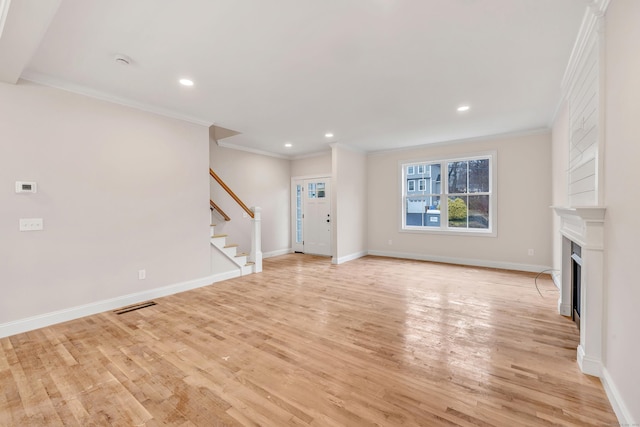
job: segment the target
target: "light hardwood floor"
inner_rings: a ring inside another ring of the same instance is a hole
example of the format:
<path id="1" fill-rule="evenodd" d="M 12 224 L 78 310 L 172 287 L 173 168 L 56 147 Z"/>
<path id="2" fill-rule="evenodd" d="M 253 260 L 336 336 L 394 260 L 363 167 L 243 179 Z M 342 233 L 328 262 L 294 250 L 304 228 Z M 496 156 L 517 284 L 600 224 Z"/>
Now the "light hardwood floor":
<path id="1" fill-rule="evenodd" d="M 264 260 L 264 272 L 156 300 L 157 305 L 120 315 L 109 312 L 0 340 L 0 426 L 80 425 L 269 426 L 437 426 L 618 425 L 599 380 L 580 373 L 575 360 L 578 332 L 571 321 L 556 314 L 558 292 L 548 277 L 538 280 L 539 295 L 532 274 L 374 257 L 366 257 L 338 266 L 331 265 L 327 258 L 293 254 Z"/>

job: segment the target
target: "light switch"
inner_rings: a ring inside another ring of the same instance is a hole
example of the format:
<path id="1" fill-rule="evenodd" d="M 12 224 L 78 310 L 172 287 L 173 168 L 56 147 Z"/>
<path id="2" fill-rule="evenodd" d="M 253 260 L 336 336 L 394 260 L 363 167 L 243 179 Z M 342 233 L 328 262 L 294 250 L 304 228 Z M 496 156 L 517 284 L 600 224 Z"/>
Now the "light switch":
<path id="1" fill-rule="evenodd" d="M 30 182 L 16 181 L 15 185 L 15 189 L 16 193 L 36 193 L 37 191 L 37 183 L 35 182 Z"/>
<path id="2" fill-rule="evenodd" d="M 19 221 L 19 231 L 34 231 L 43 230 L 43 218 L 21 218 Z"/>

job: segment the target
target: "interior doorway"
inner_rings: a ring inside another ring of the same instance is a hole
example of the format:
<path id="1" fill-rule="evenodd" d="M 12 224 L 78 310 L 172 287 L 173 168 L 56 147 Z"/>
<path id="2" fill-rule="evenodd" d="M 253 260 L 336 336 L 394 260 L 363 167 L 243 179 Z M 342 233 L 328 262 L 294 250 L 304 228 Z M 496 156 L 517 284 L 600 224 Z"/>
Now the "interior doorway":
<path id="1" fill-rule="evenodd" d="M 320 177 L 316 178 L 292 179 L 292 207 L 293 241 L 292 245 L 295 252 L 331 256 L 331 229 L 332 225 L 331 210 L 331 182 L 330 177 Z"/>

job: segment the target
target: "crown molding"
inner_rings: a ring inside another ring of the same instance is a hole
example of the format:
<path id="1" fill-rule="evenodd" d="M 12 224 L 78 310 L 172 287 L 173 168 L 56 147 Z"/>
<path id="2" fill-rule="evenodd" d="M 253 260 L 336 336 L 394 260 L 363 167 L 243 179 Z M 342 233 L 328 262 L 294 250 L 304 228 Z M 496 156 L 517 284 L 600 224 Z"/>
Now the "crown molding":
<path id="1" fill-rule="evenodd" d="M 21 74 L 21 79 L 37 84 L 62 90 L 96 99 L 128 107 L 171 118 L 203 126 L 210 127 L 213 123 L 212 121 L 184 114 L 174 110 L 162 108 L 148 104 L 135 101 L 127 98 L 119 97 L 83 86 L 74 84 L 42 73 L 27 70 Z"/>
<path id="2" fill-rule="evenodd" d="M 592 0 L 591 4 L 588 6 L 593 9 L 595 13 L 600 14 L 601 16 L 605 14 L 608 8 L 611 1 L 612 0 Z"/>
<path id="3" fill-rule="evenodd" d="M 541 127 L 537 128 L 529 129 L 498 134 L 494 134 L 453 140 L 447 140 L 436 142 L 410 146 L 396 148 L 371 151 L 367 152 L 368 155 L 384 155 L 385 153 L 409 151 L 414 150 L 458 144 L 482 142 L 492 140 L 499 140 L 509 138 L 523 137 L 541 134 L 550 133 L 551 129 L 548 127 Z"/>
<path id="4" fill-rule="evenodd" d="M 0 0 L 0 36 L 1 38 L 2 34 L 6 20 L 11 0 Z"/>
<path id="5" fill-rule="evenodd" d="M 572 92 L 576 74 L 580 69 L 581 62 L 586 52 L 592 45 L 591 37 L 594 32 L 599 32 L 606 12 L 611 0 L 592 0 L 585 10 L 584 16 L 575 41 L 561 84 L 563 97 L 567 97 Z"/>
<path id="6" fill-rule="evenodd" d="M 283 159 L 290 160 L 298 160 L 308 158 L 316 157 L 327 154 L 331 152 L 330 150 L 325 150 L 317 151 L 309 153 L 305 153 L 297 155 L 284 155 L 263 150 L 246 147 L 227 142 L 215 141 L 218 146 L 222 147 L 251 153 L 261 155 Z"/>
<path id="7" fill-rule="evenodd" d="M 329 145 L 332 149 L 335 148 L 339 148 L 348 150 L 356 153 L 367 154 L 368 152 L 369 151 L 363 149 L 338 142 L 333 142 L 335 143 L 330 143 Z"/>
<path id="8" fill-rule="evenodd" d="M 292 157 L 262 150 L 247 147 L 238 145 L 231 143 L 216 141 L 216 144 L 221 147 L 226 148 L 247 152 L 255 154 L 267 156 L 277 158 L 288 160 L 292 160 Z"/>
<path id="9" fill-rule="evenodd" d="M 309 153 L 292 156 L 292 160 L 297 160 L 309 158 L 317 157 L 328 154 L 332 154 L 330 149 L 325 149 L 325 150 Z"/>

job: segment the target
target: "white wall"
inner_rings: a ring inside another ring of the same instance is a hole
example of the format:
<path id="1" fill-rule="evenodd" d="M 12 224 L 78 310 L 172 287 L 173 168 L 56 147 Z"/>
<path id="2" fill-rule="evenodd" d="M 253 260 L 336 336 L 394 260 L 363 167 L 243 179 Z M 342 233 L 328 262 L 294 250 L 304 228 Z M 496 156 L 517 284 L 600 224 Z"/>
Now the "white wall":
<path id="1" fill-rule="evenodd" d="M 546 132 L 519 136 L 504 136 L 472 141 L 430 146 L 390 152 L 373 153 L 368 156 L 368 209 L 369 219 L 368 232 L 370 253 L 385 255 L 435 260 L 538 271 L 548 268 L 552 263 L 551 248 L 551 187 L 551 135 Z M 497 237 L 466 236 L 401 232 L 400 162 L 410 160 L 462 156 L 492 150 L 497 151 L 497 193 L 498 201 L 497 224 Z M 527 249 L 534 249 L 535 255 L 529 257 Z"/>
<path id="2" fill-rule="evenodd" d="M 208 192 L 208 128 L 26 82 L 16 85 L 0 84 L 0 283 L 2 287 L 0 302 L 0 324 L 109 299 L 208 276 L 210 272 Z M 44 231 L 19 232 L 18 219 L 32 217 L 44 218 Z M 38 181 L 37 194 L 14 194 L 15 180 Z M 146 269 L 147 280 L 138 280 L 138 269 Z"/>
<path id="3" fill-rule="evenodd" d="M 291 177 L 314 176 L 332 176 L 332 155 L 331 150 L 317 155 L 291 160 Z"/>
<path id="4" fill-rule="evenodd" d="M 367 168 L 366 153 L 352 150 L 339 144 L 333 144 L 332 149 L 333 189 L 332 204 L 334 227 L 332 230 L 333 263 L 342 263 L 366 255 L 367 251 Z"/>
<path id="5" fill-rule="evenodd" d="M 637 329 L 640 324 L 640 283 L 637 270 L 638 243 L 640 239 L 640 228 L 638 224 L 638 213 L 640 209 L 638 186 L 640 175 L 638 164 L 640 157 L 640 105 L 636 97 L 640 92 L 640 56 L 637 51 L 640 38 L 640 3 L 636 0 L 613 0 L 606 14 L 606 54 L 605 195 L 605 247 L 606 331 L 605 368 L 627 413 L 631 418 L 625 420 L 628 424 L 640 423 L 640 367 L 638 362 L 640 353 L 640 336 Z"/>
<path id="6" fill-rule="evenodd" d="M 257 206 L 262 207 L 262 250 L 265 257 L 290 252 L 290 178 L 291 164 L 290 160 L 252 153 L 218 146 L 212 139 L 210 145 L 210 166 L 231 189 L 248 207 Z M 239 205 L 210 177 L 212 199 L 231 217 L 231 221 L 217 220 L 216 233 L 229 234 L 228 242 L 240 244 L 239 249 L 247 253 L 251 250 L 251 225 L 249 217 L 243 217 L 244 212 Z"/>
<path id="7" fill-rule="evenodd" d="M 569 110 L 568 105 L 565 101 L 558 112 L 555 119 L 552 131 L 552 206 L 569 206 L 568 193 L 569 138 Z M 553 221 L 552 233 L 553 249 L 553 273 L 556 284 L 560 284 L 560 272 L 562 268 L 562 236 L 560 233 L 560 228 L 561 224 L 559 215 L 552 215 Z"/>

